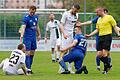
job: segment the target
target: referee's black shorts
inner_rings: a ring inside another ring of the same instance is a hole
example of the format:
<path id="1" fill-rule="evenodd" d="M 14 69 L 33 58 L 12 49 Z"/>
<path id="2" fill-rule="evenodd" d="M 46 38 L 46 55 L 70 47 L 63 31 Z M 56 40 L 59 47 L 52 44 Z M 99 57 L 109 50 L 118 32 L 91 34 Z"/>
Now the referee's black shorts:
<path id="1" fill-rule="evenodd" d="M 112 35 L 111 34 L 107 34 L 109 35 L 100 36 L 98 42 L 98 51 L 100 51 L 104 49 L 110 51 L 112 39 Z"/>

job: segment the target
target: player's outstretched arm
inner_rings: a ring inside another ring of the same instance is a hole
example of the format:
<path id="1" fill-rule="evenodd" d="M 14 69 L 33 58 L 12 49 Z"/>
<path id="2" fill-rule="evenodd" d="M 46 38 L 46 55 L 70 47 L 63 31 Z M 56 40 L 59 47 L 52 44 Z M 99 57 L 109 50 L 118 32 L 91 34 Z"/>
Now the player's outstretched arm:
<path id="1" fill-rule="evenodd" d="M 80 26 L 88 25 L 92 24 L 92 21 L 85 21 L 87 22 L 80 23 Z"/>
<path id="2" fill-rule="evenodd" d="M 89 34 L 86 34 L 85 37 L 88 38 L 98 33 L 98 29 L 95 29 L 94 31 Z"/>

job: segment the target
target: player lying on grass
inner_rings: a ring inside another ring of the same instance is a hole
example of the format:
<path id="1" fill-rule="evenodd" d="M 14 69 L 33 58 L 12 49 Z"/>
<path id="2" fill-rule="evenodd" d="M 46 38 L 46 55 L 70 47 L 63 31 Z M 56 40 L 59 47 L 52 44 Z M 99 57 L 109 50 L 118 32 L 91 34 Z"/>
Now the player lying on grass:
<path id="1" fill-rule="evenodd" d="M 17 48 L 18 49 L 13 50 L 11 54 L 10 58 L 7 58 L 2 61 L 0 65 L 0 68 L 4 70 L 2 71 L 7 75 L 12 75 L 21 74 L 25 74 L 26 76 L 27 72 L 26 74 L 25 60 L 25 51 L 26 49 L 24 44 L 19 44 Z"/>
<path id="2" fill-rule="evenodd" d="M 71 49 L 69 53 L 65 55 L 60 59 L 59 63 L 62 67 L 63 68 L 66 70 L 60 74 L 68 74 L 71 72 L 69 71 L 68 70 L 66 66 L 65 62 L 71 62 L 69 63 L 74 62 L 75 65 L 74 66 L 76 70 L 75 74 L 81 74 L 83 70 L 85 74 L 88 74 L 88 72 L 86 68 L 86 66 L 83 66 L 82 68 L 82 64 L 86 53 L 87 43 L 86 39 L 85 38 L 82 34 L 81 27 L 80 28 L 80 24 L 78 21 L 76 24 L 75 30 L 76 36 L 75 34 L 73 42 L 66 48 L 64 48 L 60 51 L 64 52 L 68 50 L 69 49 Z"/>

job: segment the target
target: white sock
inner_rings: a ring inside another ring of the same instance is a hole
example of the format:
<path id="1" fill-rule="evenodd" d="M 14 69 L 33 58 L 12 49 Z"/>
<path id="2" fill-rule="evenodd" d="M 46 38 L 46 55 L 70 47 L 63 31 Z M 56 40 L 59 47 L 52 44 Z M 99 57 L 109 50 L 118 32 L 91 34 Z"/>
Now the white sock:
<path id="1" fill-rule="evenodd" d="M 52 53 L 51 56 L 52 56 L 52 60 L 55 60 L 55 54 Z"/>
<path id="2" fill-rule="evenodd" d="M 71 71 L 72 71 L 72 63 L 68 63 L 68 70 Z"/>
<path id="3" fill-rule="evenodd" d="M 100 66 L 97 66 L 97 68 L 100 68 Z"/>
<path id="4" fill-rule="evenodd" d="M 60 55 L 60 51 L 57 51 L 56 54 L 56 58 L 58 58 L 59 60 Z"/>

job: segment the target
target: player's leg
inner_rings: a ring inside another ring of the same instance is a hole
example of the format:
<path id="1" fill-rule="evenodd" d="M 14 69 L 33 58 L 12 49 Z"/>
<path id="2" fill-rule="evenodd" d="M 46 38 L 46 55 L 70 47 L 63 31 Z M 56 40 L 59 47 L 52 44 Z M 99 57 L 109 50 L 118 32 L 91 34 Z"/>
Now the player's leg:
<path id="1" fill-rule="evenodd" d="M 72 70 L 72 63 L 68 63 L 68 69 L 72 74 L 76 73 Z M 73 36 L 69 36 L 67 43 L 67 45 L 70 45 L 71 44 L 73 40 Z M 68 52 L 69 52 L 69 51 L 68 50 Z"/>
<path id="2" fill-rule="evenodd" d="M 23 43 L 25 44 L 26 48 L 26 60 L 25 61 L 28 73 L 32 72 L 31 71 L 31 50 L 32 44 L 31 46 L 32 42 L 30 38 L 23 38 Z"/>
<path id="3" fill-rule="evenodd" d="M 64 72 L 62 72 L 64 74 L 64 73 L 67 73 L 67 72 L 70 73 L 70 72 L 68 72 L 69 70 L 67 69 L 65 62 L 70 62 L 70 63 L 73 61 L 74 61 L 74 57 L 72 53 L 72 51 L 70 53 L 63 56 L 63 58 L 62 59 L 60 59 L 59 63 L 65 71 Z M 67 72 L 66 71 L 67 71 Z"/>
<path id="4" fill-rule="evenodd" d="M 103 54 L 102 58 L 104 65 L 104 72 L 102 73 L 106 74 L 108 72 L 108 68 L 110 68 L 111 67 L 109 63 L 108 62 L 108 55 L 110 48 L 112 40 L 112 39 L 111 35 L 108 35 L 104 37 L 102 48 L 103 50 Z"/>
<path id="5" fill-rule="evenodd" d="M 82 65 L 84 57 L 84 55 L 82 51 L 78 50 L 77 49 L 74 53 L 75 57 L 74 63 L 76 64 L 74 65 L 76 70 L 75 74 L 76 73 L 77 74 L 81 74 L 83 70 Z M 85 69 L 84 70 L 85 72 Z"/>
<path id="6" fill-rule="evenodd" d="M 99 54 L 100 54 L 98 50 L 97 52 L 96 59 L 97 69 L 98 70 L 100 71 L 100 60 L 99 56 L 97 56 Z"/>
<path id="7" fill-rule="evenodd" d="M 99 42 L 98 44 L 99 39 L 98 41 L 99 38 L 97 34 L 96 39 L 96 48 L 97 52 L 96 58 L 97 70 L 101 71 L 100 70 L 100 59 L 98 55 L 97 57 L 97 55 L 101 54 L 99 52 L 99 46 L 98 48 Z"/>
<path id="8" fill-rule="evenodd" d="M 51 53 L 52 61 L 52 62 L 56 62 L 55 55 L 55 49 L 56 43 L 56 39 L 52 39 L 50 40 L 51 44 L 51 49 L 52 55 Z"/>
<path id="9" fill-rule="evenodd" d="M 35 55 L 35 51 L 37 48 L 36 39 L 32 39 L 31 46 L 30 55 L 29 53 L 29 58 L 30 66 L 28 71 L 32 74 L 33 73 L 31 69 L 33 61 L 34 55 Z"/>
<path id="10" fill-rule="evenodd" d="M 5 64 L 5 62 L 9 59 L 7 58 L 6 58 L 3 60 L 2 61 L 0 64 L 0 69 L 2 69 Z"/>
<path id="11" fill-rule="evenodd" d="M 56 46 L 57 50 L 56 48 L 56 60 L 58 61 L 60 57 L 60 50 L 61 40 L 59 39 L 57 39 Z"/>

